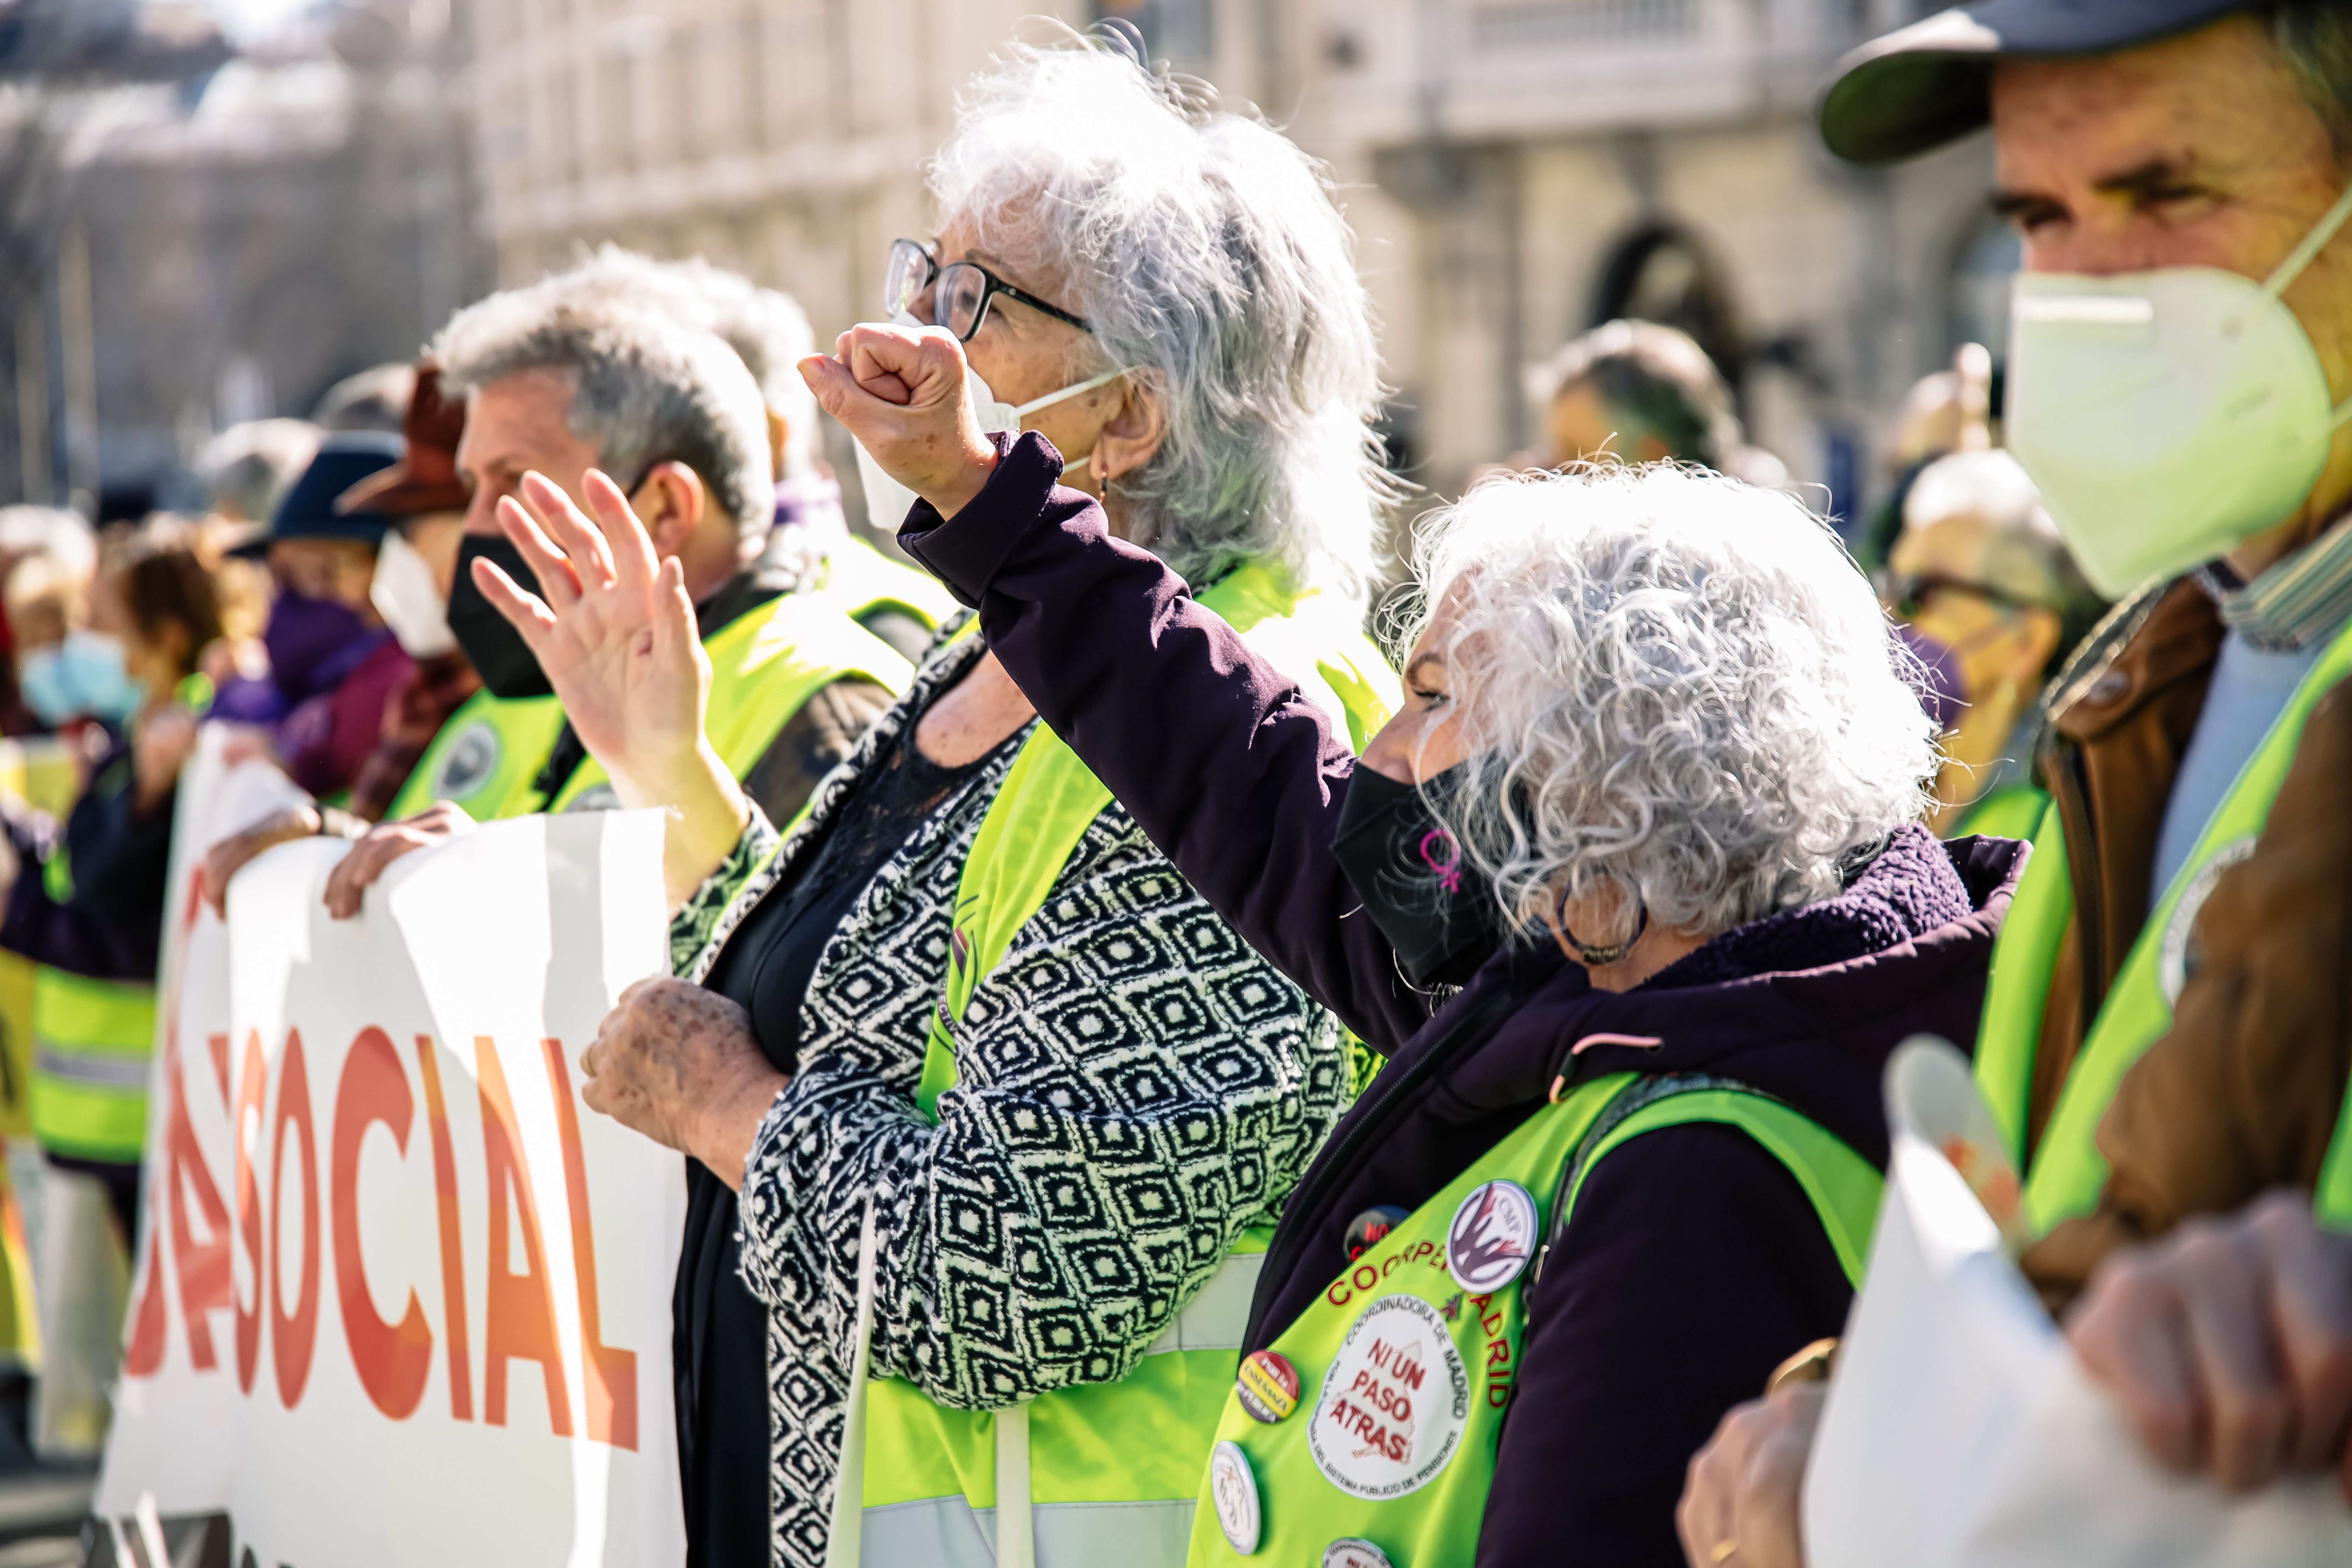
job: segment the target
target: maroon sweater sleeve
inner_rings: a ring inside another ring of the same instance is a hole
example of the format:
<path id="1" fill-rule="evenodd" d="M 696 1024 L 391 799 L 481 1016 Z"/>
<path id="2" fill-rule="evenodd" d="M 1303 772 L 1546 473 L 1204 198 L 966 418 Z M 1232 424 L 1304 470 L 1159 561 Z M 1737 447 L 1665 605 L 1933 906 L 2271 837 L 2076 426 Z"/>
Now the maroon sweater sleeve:
<path id="1" fill-rule="evenodd" d="M 1148 552 L 1108 536 L 1101 509 L 1086 494 L 1056 487 L 1061 460 L 1043 437 L 996 437 L 1002 459 L 983 491 L 950 521 L 924 502 L 913 509 L 899 541 L 964 603 L 976 605 L 989 647 L 1053 731 L 1073 748 L 1206 900 L 1249 942 L 1377 1049 L 1391 1051 L 1428 1020 L 1428 1007 L 1401 980 L 1391 946 L 1367 917 L 1328 849 L 1354 759 L 1344 736 L 1293 681 L 1253 653 L 1219 616 L 1193 603 L 1182 580 Z"/>
<path id="2" fill-rule="evenodd" d="M 1842 1331 L 1851 1290 L 1809 1199 L 1783 1165 L 1741 1132 L 1720 1125 L 1693 1124 L 1650 1131 L 1613 1151 L 1587 1178 L 1558 1258 L 1570 1260 L 1530 1290 L 1528 1328 L 1475 1556 L 1480 1568 L 1681 1567 L 1673 1516 L 1689 1460 L 1731 1406 L 1759 1396 L 1775 1366 L 1807 1343 Z"/>

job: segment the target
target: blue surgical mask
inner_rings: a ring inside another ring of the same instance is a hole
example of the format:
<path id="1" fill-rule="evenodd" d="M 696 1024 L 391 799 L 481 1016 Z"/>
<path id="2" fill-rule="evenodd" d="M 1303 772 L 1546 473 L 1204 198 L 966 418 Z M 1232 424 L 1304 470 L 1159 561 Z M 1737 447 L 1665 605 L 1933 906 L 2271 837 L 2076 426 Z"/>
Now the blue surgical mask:
<path id="1" fill-rule="evenodd" d="M 79 716 L 119 723 L 139 709 L 143 697 L 139 687 L 126 672 L 121 647 L 117 638 L 79 629 L 56 644 L 26 653 L 20 663 L 20 686 L 26 701 L 38 718 L 54 728 Z"/>

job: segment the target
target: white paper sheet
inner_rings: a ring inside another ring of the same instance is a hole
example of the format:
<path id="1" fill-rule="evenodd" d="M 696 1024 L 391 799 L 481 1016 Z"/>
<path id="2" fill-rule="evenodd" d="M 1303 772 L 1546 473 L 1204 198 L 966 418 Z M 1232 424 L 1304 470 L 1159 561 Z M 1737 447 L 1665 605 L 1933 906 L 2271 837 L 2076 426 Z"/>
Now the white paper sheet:
<path id="1" fill-rule="evenodd" d="M 1978 1193 L 2013 1196 L 2015 1186 L 1959 1054 L 1939 1042 L 1913 1042 L 1889 1065 L 1888 1099 L 1895 1149 L 1869 1272 L 1849 1323 L 1805 1486 L 1803 1518 L 1810 1568 L 2295 1568 L 2352 1563 L 2352 1517 L 2330 1479 L 2300 1477 L 2242 1499 L 2161 1470 L 2128 1430 L 2116 1404 L 2087 1379 L 2011 1258 L 2001 1228 Z"/>

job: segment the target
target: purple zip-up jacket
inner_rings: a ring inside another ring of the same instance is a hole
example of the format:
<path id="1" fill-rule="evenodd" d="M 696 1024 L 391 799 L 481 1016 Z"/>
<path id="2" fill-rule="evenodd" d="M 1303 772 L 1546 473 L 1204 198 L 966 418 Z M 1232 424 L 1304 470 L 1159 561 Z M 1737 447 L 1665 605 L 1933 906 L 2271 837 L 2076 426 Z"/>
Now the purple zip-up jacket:
<path id="1" fill-rule="evenodd" d="M 990 647 L 1033 702 L 1213 907 L 1266 955 L 1392 1059 L 1339 1125 L 1286 1205 L 1254 1304 L 1248 1347 L 1270 1343 L 1343 1268 L 1345 1227 L 1375 1203 L 1417 1208 L 1570 1085 L 1615 1071 L 1715 1074 L 1775 1096 L 1804 1112 L 1883 1169 L 1888 1151 L 1879 1084 L 1886 1056 L 1914 1032 L 1973 1040 L 1993 941 L 2025 858 L 2021 845 L 1980 837 L 1942 846 L 1918 827 L 1902 829 L 1838 897 L 1727 931 L 1632 992 L 1601 992 L 1551 945 L 1507 947 L 1432 1019 L 1328 851 L 1354 762 L 1343 733 L 1147 552 L 1110 538 L 1091 499 L 1056 487 L 1059 457 L 1036 435 L 998 439 L 1001 462 L 982 494 L 950 521 L 919 504 L 900 541 L 979 614 Z M 1843 1326 L 1852 1292 L 1808 1198 L 1778 1160 L 1735 1129 L 1706 1123 L 1664 1129 L 1631 1141 L 1593 1169 L 1538 1282 L 1525 1287 L 1528 1331 L 1475 1555 L 1485 1564 L 1680 1564 L 1672 1516 L 1688 1460 L 1730 1405 L 1756 1395 L 1780 1360 Z M 1654 1047 L 1591 1042 L 1602 1036 L 1658 1040 Z"/>

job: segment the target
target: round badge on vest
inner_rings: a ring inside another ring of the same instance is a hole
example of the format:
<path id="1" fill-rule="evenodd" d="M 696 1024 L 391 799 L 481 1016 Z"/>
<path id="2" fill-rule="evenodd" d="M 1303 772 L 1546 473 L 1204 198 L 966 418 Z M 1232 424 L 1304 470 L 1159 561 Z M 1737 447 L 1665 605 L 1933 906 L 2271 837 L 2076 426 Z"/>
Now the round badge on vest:
<path id="1" fill-rule="evenodd" d="M 1240 1555 L 1251 1555 L 1257 1550 L 1262 1531 L 1262 1511 L 1256 1481 L 1246 1455 L 1235 1442 L 1223 1439 L 1213 1449 L 1209 1472 L 1211 1496 L 1221 1528 L 1233 1549 Z"/>
<path id="2" fill-rule="evenodd" d="M 496 771 L 503 750 L 495 724 L 481 720 L 455 738 L 445 754 L 433 784 L 434 798 L 460 801 L 480 789 Z"/>
<path id="3" fill-rule="evenodd" d="M 1332 1542 L 1326 1549 L 1321 1559 L 1321 1568 L 1391 1568 L 1391 1562 L 1378 1546 L 1360 1538 L 1345 1538 Z"/>
<path id="4" fill-rule="evenodd" d="M 1464 1360 L 1437 1308 L 1417 1297 L 1397 1293 L 1376 1300 L 1356 1319 L 1326 1373 L 1307 1434 L 1310 1455 L 1325 1478 L 1345 1493 L 1370 1500 L 1393 1500 L 1427 1484 L 1444 1469 L 1464 1441 L 1469 1412 L 1469 1382 Z"/>
<path id="5" fill-rule="evenodd" d="M 1408 1211 L 1394 1205 L 1381 1205 L 1370 1207 L 1357 1215 L 1348 1227 L 1345 1237 L 1345 1247 L 1349 1261 L 1352 1263 L 1382 1240 L 1409 1216 Z"/>
<path id="6" fill-rule="evenodd" d="M 2191 969 L 2189 945 L 2196 919 L 2226 871 L 2247 859 L 2256 847 L 2256 836 L 2249 835 L 2219 847 L 2198 870 L 2183 891 L 2164 930 L 2158 951 L 2158 979 L 2167 1006 L 2175 1005 Z"/>
<path id="7" fill-rule="evenodd" d="M 1521 1274 L 1531 1260 L 1538 1246 L 1538 1213 L 1535 1200 L 1525 1187 L 1506 1179 L 1483 1184 L 1465 1198 L 1449 1226 L 1446 1246 L 1447 1271 L 1457 1285 L 1471 1294 L 1489 1294 L 1508 1285 Z"/>
<path id="8" fill-rule="evenodd" d="M 1273 1425 L 1286 1419 L 1298 1405 L 1300 1380 L 1294 1365 L 1279 1352 L 1262 1349 L 1251 1354 L 1241 1366 L 1236 1384 L 1237 1396 L 1245 1412 L 1260 1423 Z"/>

